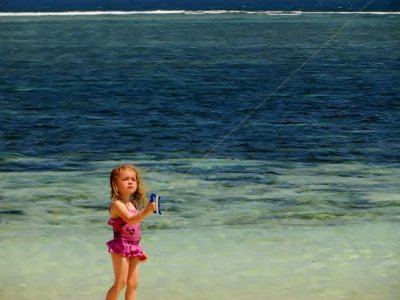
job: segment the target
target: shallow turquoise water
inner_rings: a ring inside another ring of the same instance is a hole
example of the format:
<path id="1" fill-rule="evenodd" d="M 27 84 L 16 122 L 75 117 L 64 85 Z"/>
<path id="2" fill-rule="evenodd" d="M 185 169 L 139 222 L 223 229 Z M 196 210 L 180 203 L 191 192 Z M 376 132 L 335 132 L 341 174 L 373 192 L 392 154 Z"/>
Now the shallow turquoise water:
<path id="1" fill-rule="evenodd" d="M 376 222 L 327 227 L 321 226 L 267 226 L 260 228 L 249 226 L 234 229 L 214 227 L 198 229 L 179 229 L 171 231 L 146 231 L 143 243 L 152 259 L 141 267 L 140 299 L 232 299 L 256 299 L 396 299 L 399 291 L 398 270 L 399 261 L 398 246 L 398 229 L 390 223 Z M 2 239 L 2 258 L 0 265 L 6 271 L 1 272 L 1 299 L 102 299 L 112 280 L 110 259 L 103 248 L 104 238 L 109 232 L 102 230 L 85 231 L 81 226 L 68 229 L 53 229 L 51 233 L 39 236 L 31 235 Z M 29 243 L 29 255 L 25 245 Z"/>
<path id="2" fill-rule="evenodd" d="M 165 195 L 162 216 L 153 216 L 143 224 L 143 246 L 152 259 L 142 266 L 140 299 L 252 299 L 256 298 L 267 299 L 395 299 L 399 291 L 399 213 L 398 174 L 396 170 L 358 164 L 339 165 L 333 164 L 318 165 L 262 163 L 255 161 L 206 160 L 196 175 L 170 171 L 170 165 L 189 165 L 196 162 L 190 160 L 174 160 L 158 164 L 144 173 L 153 190 Z M 3 203 L 2 226 L 1 234 L 0 299 L 102 299 L 112 280 L 112 267 L 105 243 L 113 235 L 107 224 L 107 169 L 116 162 L 97 162 L 98 170 L 83 172 L 15 172 L 1 175 L 1 188 L 3 196 L 11 201 Z M 247 185 L 233 184 L 231 178 L 251 174 L 251 168 L 268 170 L 267 175 L 258 174 Z M 232 168 L 232 164 L 241 167 L 235 172 L 221 172 L 226 168 Z M 140 161 L 144 165 L 152 160 Z"/>

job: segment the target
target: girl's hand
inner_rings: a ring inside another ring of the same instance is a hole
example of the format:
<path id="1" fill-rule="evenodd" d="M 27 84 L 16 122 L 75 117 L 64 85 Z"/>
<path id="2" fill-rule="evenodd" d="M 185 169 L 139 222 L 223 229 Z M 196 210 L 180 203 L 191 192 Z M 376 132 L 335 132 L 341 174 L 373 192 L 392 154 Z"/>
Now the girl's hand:
<path id="1" fill-rule="evenodd" d="M 146 213 L 146 215 L 148 215 L 154 212 L 155 210 L 156 212 L 157 207 L 156 209 L 156 204 L 154 202 L 150 202 L 146 207 L 145 209 Z"/>
<path id="2" fill-rule="evenodd" d="M 139 257 L 139 261 L 142 263 L 143 263 L 147 262 L 148 258 L 148 255 L 144 252 L 143 251 L 143 255 Z"/>

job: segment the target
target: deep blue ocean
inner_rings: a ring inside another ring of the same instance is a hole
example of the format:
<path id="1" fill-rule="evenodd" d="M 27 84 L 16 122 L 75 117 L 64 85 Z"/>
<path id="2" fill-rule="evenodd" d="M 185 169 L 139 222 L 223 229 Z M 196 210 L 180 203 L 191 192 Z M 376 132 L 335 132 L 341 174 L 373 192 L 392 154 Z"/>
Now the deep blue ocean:
<path id="1" fill-rule="evenodd" d="M 247 11 L 251 10 L 266 11 L 288 11 L 292 10 L 313 11 L 358 11 L 365 9 L 372 11 L 398 11 L 400 8 L 400 3 L 396 0 L 326 0 L 322 1 L 308 0 L 198 0 L 194 1 L 190 0 L 89 0 L 37 0 L 33 1 L 27 0 L 2 0 L 0 3 L 0 12 L 39 12 L 48 11 L 52 12 L 57 11 L 111 11 L 120 10 L 124 11 L 141 10 L 209 10 L 242 10 Z"/>
<path id="2" fill-rule="evenodd" d="M 308 162 L 343 162 L 360 161 L 366 163 L 393 164 L 399 163 L 400 77 L 399 17 L 390 15 L 379 16 L 361 15 L 354 21 L 251 115 L 253 110 L 268 97 L 336 32 L 352 16 L 346 15 L 271 16 L 222 14 L 218 15 L 192 15 L 86 16 L 1 18 L 0 93 L 2 131 L 0 149 L 2 157 L 1 171 L 33 169 L 80 169 L 89 160 L 100 160 L 128 153 L 138 153 L 160 157 L 203 157 L 247 116 L 252 115 L 211 153 L 212 157 L 221 158 Z M 53 159 L 47 164 L 17 163 L 9 159 L 16 156 Z"/>
<path id="3" fill-rule="evenodd" d="M 149 191 L 161 194 L 163 215 L 145 221 L 143 243 L 153 260 L 144 268 L 142 299 L 188 300 L 207 299 L 394 300 L 399 294 L 399 236 L 398 229 L 400 206 L 400 15 L 396 13 L 341 13 L 176 11 L 97 14 L 72 13 L 44 15 L 36 14 L 0 14 L 0 241 L 0 299 L 102 299 L 113 274 L 104 244 L 112 235 L 107 225 L 109 199 L 108 174 L 117 163 L 129 162 L 142 167 Z M 32 254 L 28 265 L 23 259 L 27 243 Z"/>

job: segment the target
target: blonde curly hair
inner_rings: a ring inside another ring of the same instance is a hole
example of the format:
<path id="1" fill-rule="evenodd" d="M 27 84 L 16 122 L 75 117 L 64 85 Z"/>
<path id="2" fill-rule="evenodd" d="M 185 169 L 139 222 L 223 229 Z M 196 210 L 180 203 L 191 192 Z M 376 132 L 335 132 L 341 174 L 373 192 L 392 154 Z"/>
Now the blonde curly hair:
<path id="1" fill-rule="evenodd" d="M 110 173 L 111 201 L 121 198 L 120 197 L 117 186 L 115 180 L 118 176 L 120 172 L 124 170 L 133 171 L 136 175 L 137 184 L 137 188 L 135 192 L 131 196 L 130 200 L 136 209 L 140 209 L 144 207 L 147 202 L 146 193 L 146 189 L 140 174 L 140 170 L 136 167 L 132 165 L 128 164 L 121 164 L 114 168 Z"/>

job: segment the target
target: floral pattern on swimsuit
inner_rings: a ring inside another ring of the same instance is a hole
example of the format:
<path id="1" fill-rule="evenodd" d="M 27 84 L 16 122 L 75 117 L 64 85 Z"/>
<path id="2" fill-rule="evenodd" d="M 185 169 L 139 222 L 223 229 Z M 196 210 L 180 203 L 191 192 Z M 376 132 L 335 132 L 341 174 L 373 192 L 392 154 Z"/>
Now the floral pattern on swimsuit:
<path id="1" fill-rule="evenodd" d="M 108 225 L 110 225 L 113 227 L 114 235 L 114 239 L 107 242 L 108 250 L 109 253 L 116 253 L 126 257 L 137 257 L 141 260 L 145 259 L 145 255 L 142 248 L 140 244 L 141 234 L 141 229 L 140 224 L 129 224 L 125 222 L 122 218 L 118 217 L 119 218 L 112 218 L 108 221 Z M 130 210 L 133 214 L 138 212 Z"/>

